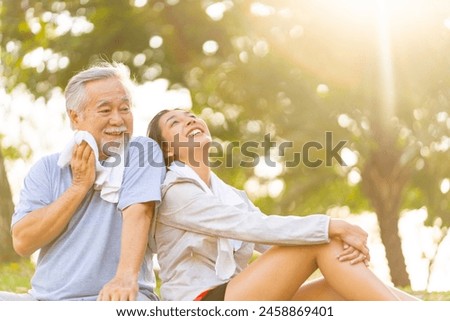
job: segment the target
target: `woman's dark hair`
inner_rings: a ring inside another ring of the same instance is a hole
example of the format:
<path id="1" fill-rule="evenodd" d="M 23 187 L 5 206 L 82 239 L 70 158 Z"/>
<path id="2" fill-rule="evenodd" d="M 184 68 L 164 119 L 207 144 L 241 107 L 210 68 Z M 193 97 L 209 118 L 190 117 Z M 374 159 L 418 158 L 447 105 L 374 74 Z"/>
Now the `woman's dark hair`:
<path id="1" fill-rule="evenodd" d="M 163 153 L 166 166 L 170 165 L 171 159 L 170 160 L 167 154 L 167 142 L 163 141 L 163 139 L 161 129 L 159 125 L 159 122 L 162 116 L 167 113 L 171 111 L 166 109 L 157 113 L 150 122 L 147 129 L 147 137 L 148 137 L 154 140 L 160 147 Z"/>

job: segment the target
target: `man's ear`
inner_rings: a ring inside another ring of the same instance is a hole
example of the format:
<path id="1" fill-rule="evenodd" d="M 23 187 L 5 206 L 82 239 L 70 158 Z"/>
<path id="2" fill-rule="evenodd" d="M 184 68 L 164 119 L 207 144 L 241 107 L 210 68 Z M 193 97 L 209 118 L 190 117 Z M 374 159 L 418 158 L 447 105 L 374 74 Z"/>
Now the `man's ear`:
<path id="1" fill-rule="evenodd" d="M 81 117 L 80 114 L 73 110 L 68 110 L 68 115 L 70 119 L 71 124 L 74 129 L 78 129 L 78 125 Z"/>

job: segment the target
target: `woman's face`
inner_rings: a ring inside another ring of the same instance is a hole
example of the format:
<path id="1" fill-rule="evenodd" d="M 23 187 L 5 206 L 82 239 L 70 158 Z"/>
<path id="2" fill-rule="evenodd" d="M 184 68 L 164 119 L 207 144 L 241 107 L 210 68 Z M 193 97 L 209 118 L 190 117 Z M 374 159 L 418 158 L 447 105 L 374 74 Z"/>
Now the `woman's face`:
<path id="1" fill-rule="evenodd" d="M 166 153 L 175 160 L 179 160 L 188 163 L 197 162 L 201 160 L 197 157 L 203 157 L 203 155 L 207 154 L 209 145 L 212 140 L 208 127 L 204 121 L 188 111 L 178 110 L 173 110 L 166 113 L 160 118 L 159 123 L 163 140 L 168 146 L 163 148 L 165 153 Z"/>

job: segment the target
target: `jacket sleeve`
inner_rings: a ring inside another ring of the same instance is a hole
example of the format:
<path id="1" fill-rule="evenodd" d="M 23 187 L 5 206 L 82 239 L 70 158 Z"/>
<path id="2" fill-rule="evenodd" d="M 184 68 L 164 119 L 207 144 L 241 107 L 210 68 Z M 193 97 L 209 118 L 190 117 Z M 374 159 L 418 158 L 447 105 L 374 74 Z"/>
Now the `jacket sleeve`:
<path id="1" fill-rule="evenodd" d="M 183 182 L 172 185 L 165 191 L 163 200 L 158 211 L 158 221 L 163 224 L 187 231 L 213 236 L 240 240 L 248 242 L 276 245 L 290 245 L 319 244 L 329 242 L 328 232 L 329 216 L 317 214 L 302 217 L 293 216 L 266 215 L 255 208 L 249 209 L 248 205 L 240 206 L 232 206 L 222 203 L 217 197 L 207 194 L 197 185 L 189 182 Z"/>

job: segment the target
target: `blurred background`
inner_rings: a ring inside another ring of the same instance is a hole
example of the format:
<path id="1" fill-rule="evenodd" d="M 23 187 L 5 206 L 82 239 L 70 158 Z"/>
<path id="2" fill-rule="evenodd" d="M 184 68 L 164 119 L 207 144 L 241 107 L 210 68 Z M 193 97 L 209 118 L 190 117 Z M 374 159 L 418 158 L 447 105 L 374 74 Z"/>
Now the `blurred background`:
<path id="1" fill-rule="evenodd" d="M 322 213 L 351 220 L 369 231 L 373 270 L 386 282 L 415 291 L 450 291 L 450 238 L 447 233 L 450 219 L 450 2 L 437 0 L 259 0 L 126 0 L 118 1 L 96 0 L 42 1 L 24 0 L 0 0 L 0 267 L 0 289 L 15 290 L 14 285 L 5 285 L 22 266 L 32 266 L 12 252 L 10 237 L 10 220 L 24 177 L 32 164 L 43 155 L 60 151 L 72 134 L 65 112 L 63 91 L 70 77 L 91 64 L 103 60 L 124 62 L 136 81 L 135 135 L 145 135 L 147 123 L 162 108 L 189 108 L 206 120 L 216 140 L 223 146 L 222 165 L 214 170 L 227 182 L 245 190 L 259 207 L 267 214 L 300 215 Z M 239 166 L 249 157 L 233 147 L 239 142 L 262 142 L 268 133 L 277 147 L 283 143 L 291 144 L 282 153 L 279 148 L 263 149 L 260 144 L 250 151 L 258 157 L 254 167 Z M 310 148 L 309 162 L 292 162 L 312 142 L 325 148 Z M 329 158 L 333 147 L 338 156 Z M 331 132 L 332 142 L 325 137 Z"/>

